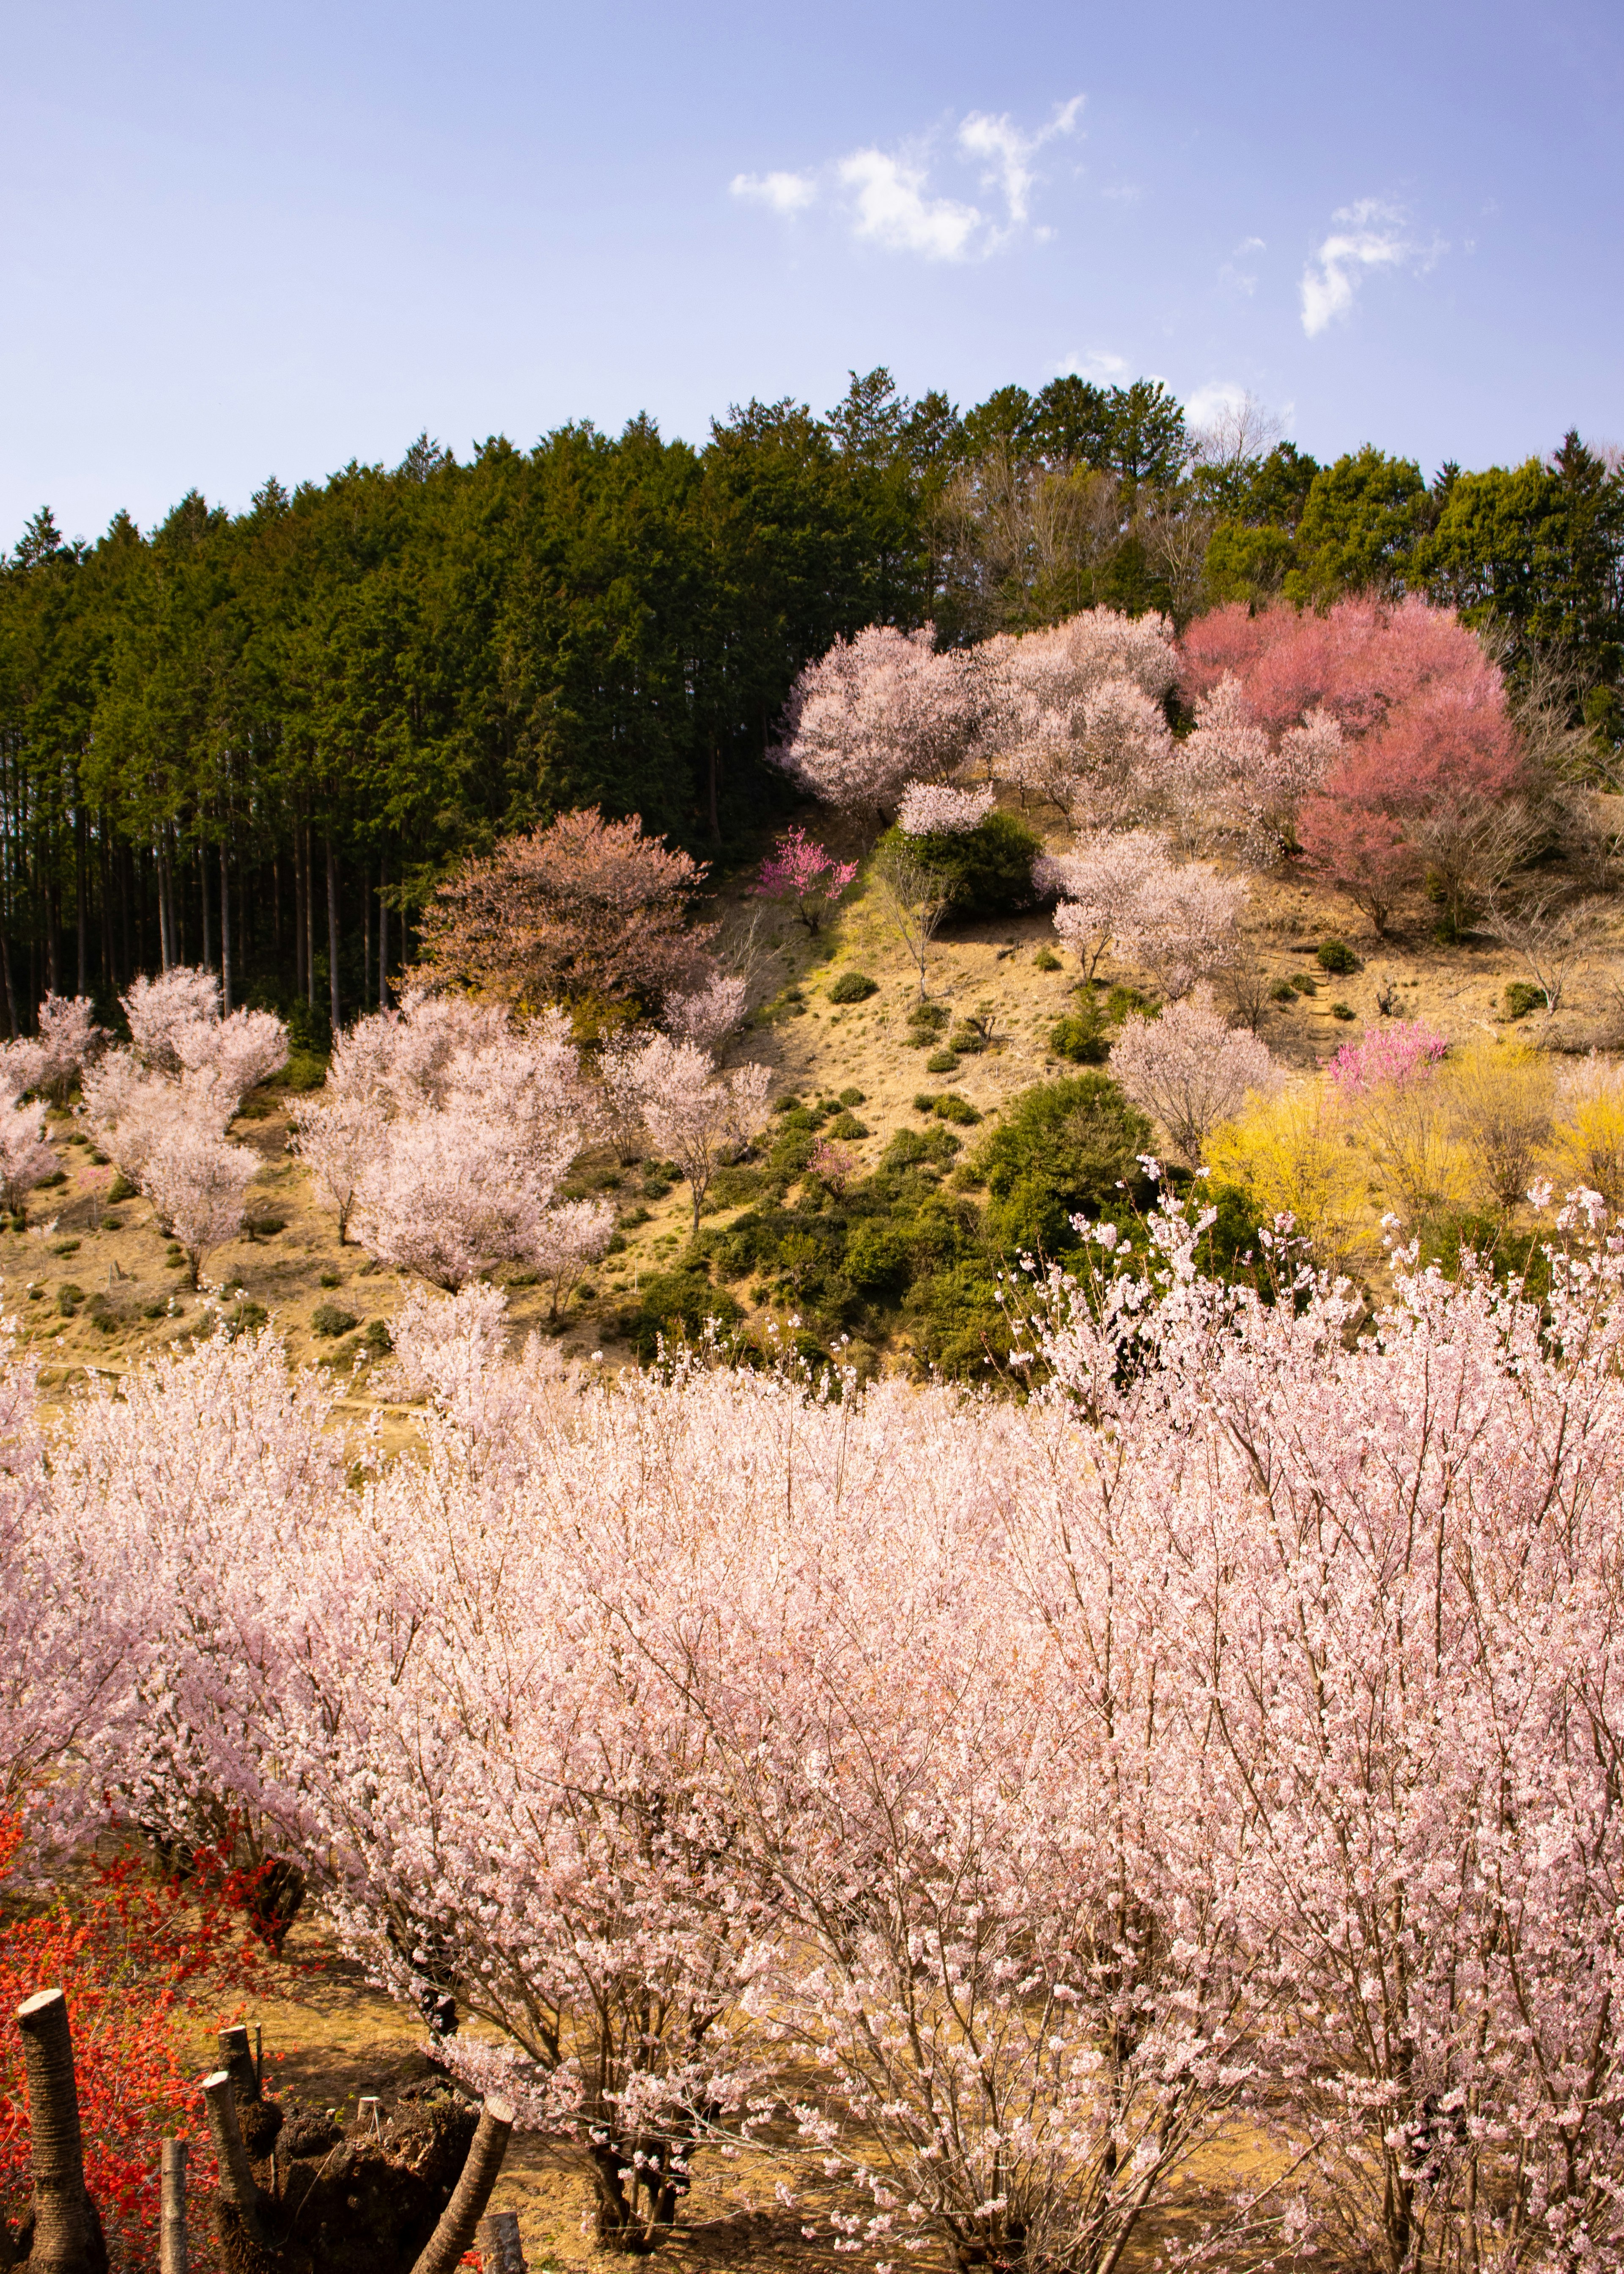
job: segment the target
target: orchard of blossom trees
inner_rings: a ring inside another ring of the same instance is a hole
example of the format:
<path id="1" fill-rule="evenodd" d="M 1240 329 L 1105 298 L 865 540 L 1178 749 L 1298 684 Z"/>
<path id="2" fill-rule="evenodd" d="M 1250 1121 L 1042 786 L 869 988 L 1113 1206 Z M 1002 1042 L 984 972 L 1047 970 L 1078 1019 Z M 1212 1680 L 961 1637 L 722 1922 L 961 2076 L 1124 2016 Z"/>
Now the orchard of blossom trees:
<path id="1" fill-rule="evenodd" d="M 1592 1196 L 1546 1219 L 1549 1290 L 1539 1303 L 1467 1266 L 1450 1281 L 1400 1250 L 1374 1314 L 1277 1251 L 1284 1300 L 1203 1277 L 1186 1213 L 1169 1200 L 1131 1238 L 1101 1225 L 1083 1275 L 1009 1283 L 1025 1401 L 680 1365 L 655 1375 L 569 1373 L 538 1345 L 508 1355 L 499 1290 L 416 1297 L 397 1323 L 401 1385 L 426 1397 L 423 1457 L 389 1462 L 330 1427 L 332 1393 L 267 1334 L 150 1358 L 57 1418 L 45 1457 L 27 1359 L 4 1361 L 7 1600 L 0 1624 L 0 1780 L 47 1847 L 116 1814 L 190 1841 L 232 1817 L 304 1870 L 350 1947 L 404 1999 L 455 1999 L 488 2028 L 445 2041 L 440 2058 L 582 2160 L 605 2245 L 645 2249 L 676 2218 L 695 2158 L 755 2142 L 808 2231 L 881 2270 L 928 2247 L 958 2266 L 1106 2273 L 1139 2240 L 1209 2263 L 1306 2250 L 1394 2273 L 1619 2267 L 1624 2073 L 1624 1243 Z M 466 1076 L 420 1016 L 373 1057 L 391 1124 L 455 1105 Z M 1181 2189 L 1200 2216 L 1165 2224 Z"/>
<path id="2" fill-rule="evenodd" d="M 1561 770 L 1574 741 L 1534 704 L 1515 718 L 1500 667 L 1454 611 L 1414 596 L 1395 602 L 1354 595 L 1324 611 L 1231 604 L 1194 619 L 1179 636 L 1166 618 L 1091 609 L 1052 628 L 996 636 L 973 648 L 934 650 L 928 629 L 907 636 L 879 626 L 836 644 L 797 680 L 777 762 L 810 795 L 858 817 L 896 813 L 907 834 L 973 828 L 997 794 L 1058 809 L 1079 834 L 1071 852 L 1041 859 L 1034 888 L 1062 896 L 1056 925 L 1092 968 L 1113 945 L 1177 994 L 1227 961 L 1244 887 L 1192 856 L 1216 853 L 1254 870 L 1295 857 L 1384 928 L 1400 896 L 1427 878 L 1457 930 L 1474 910 L 1498 906 L 1522 862 L 1541 845 L 1588 826 Z"/>

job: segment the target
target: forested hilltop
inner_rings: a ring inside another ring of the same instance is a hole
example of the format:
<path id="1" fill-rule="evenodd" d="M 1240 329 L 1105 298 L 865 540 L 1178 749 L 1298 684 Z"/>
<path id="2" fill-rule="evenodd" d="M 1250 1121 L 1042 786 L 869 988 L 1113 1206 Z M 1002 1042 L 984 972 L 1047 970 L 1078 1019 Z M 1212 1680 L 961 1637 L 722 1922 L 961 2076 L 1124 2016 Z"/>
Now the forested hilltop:
<path id="1" fill-rule="evenodd" d="M 1089 606 L 1166 612 L 1179 624 L 1217 601 L 1419 591 L 1500 630 L 1513 674 L 1541 671 L 1593 736 L 1599 779 L 1623 742 L 1624 490 L 1615 456 L 1569 434 L 1550 460 L 1434 478 L 1370 446 L 1327 467 L 1242 415 L 1202 435 L 1158 383 L 1103 389 L 1066 376 L 1034 395 L 1011 385 L 962 414 L 939 392 L 908 402 L 879 369 L 823 418 L 789 400 L 733 410 L 697 448 L 636 418 L 616 438 L 570 424 L 525 451 L 492 437 L 465 463 L 423 437 L 393 470 L 352 463 L 322 485 L 268 482 L 237 517 L 191 492 L 150 534 L 121 513 L 94 545 L 65 541 L 42 508 L 0 571 L 0 964 L 11 1031 L 25 1031 L 46 988 L 90 993 L 105 1007 L 138 969 L 195 960 L 223 967 L 229 999 L 275 1005 L 312 1042 L 379 994 L 411 952 L 416 915 L 452 859 L 568 809 L 596 804 L 710 856 L 741 846 L 788 794 L 762 760 L 800 667 L 866 624 L 934 625 L 944 644 L 1052 622 Z"/>

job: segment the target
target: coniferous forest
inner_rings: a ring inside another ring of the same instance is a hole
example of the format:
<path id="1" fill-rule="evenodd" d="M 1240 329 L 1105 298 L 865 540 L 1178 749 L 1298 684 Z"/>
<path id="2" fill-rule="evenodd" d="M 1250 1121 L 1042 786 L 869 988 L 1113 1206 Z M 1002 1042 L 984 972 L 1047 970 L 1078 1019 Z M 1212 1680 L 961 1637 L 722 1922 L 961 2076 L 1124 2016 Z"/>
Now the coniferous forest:
<path id="1" fill-rule="evenodd" d="M 1228 599 L 1323 603 L 1347 591 L 1420 591 L 1497 630 L 1512 677 L 1538 672 L 1590 735 L 1598 781 L 1607 787 L 1624 731 L 1624 489 L 1615 456 L 1570 433 L 1550 456 L 1509 468 L 1424 470 L 1372 445 L 1326 465 L 1244 415 L 1204 435 L 1157 383 L 1105 388 L 1067 376 L 1033 394 L 1011 385 L 962 412 L 938 392 L 909 402 L 878 369 L 824 417 L 789 400 L 732 409 L 698 448 L 635 418 L 615 438 L 574 423 L 523 448 L 494 436 L 463 461 L 423 435 L 395 468 L 358 463 L 289 489 L 273 476 L 237 516 L 192 491 L 149 532 L 121 513 L 96 541 L 66 540 L 44 506 L 0 568 L 0 968 L 10 1031 L 26 1032 L 47 989 L 89 994 L 106 1008 L 138 970 L 199 960 L 222 970 L 229 1000 L 274 1006 L 312 1043 L 383 992 L 414 953 L 417 915 L 454 861 L 564 810 L 597 804 L 710 860 L 742 853 L 782 810 L 788 786 L 763 762 L 796 672 L 865 624 L 934 625 L 943 644 L 1054 622 L 1090 605 L 1190 617 Z"/>

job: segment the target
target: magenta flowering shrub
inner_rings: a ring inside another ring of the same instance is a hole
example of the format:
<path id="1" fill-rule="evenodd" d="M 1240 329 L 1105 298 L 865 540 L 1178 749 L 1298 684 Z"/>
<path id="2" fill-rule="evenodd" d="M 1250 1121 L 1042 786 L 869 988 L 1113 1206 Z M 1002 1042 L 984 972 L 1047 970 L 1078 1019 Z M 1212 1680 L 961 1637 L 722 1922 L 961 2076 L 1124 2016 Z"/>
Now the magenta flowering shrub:
<path id="1" fill-rule="evenodd" d="M 1342 1045 L 1328 1062 L 1327 1072 L 1344 1095 L 1365 1093 L 1382 1084 L 1410 1082 L 1430 1073 L 1444 1057 L 1448 1047 L 1447 1038 L 1418 1020 L 1386 1022 L 1367 1031 L 1357 1042 Z"/>

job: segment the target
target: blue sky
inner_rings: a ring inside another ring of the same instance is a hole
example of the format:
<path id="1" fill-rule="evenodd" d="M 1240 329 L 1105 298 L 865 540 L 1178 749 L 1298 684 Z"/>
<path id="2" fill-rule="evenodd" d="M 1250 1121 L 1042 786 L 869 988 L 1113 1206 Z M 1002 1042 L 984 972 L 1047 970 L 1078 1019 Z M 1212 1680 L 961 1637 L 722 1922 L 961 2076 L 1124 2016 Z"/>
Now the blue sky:
<path id="1" fill-rule="evenodd" d="M 938 384 L 966 405 L 1004 381 L 1155 373 L 1198 407 L 1249 389 L 1321 457 L 1371 439 L 1423 463 L 1508 461 L 1552 447 L 1566 426 L 1623 441 L 1624 8 L 1580 0 L 1531 5 L 1156 5 L 825 3 L 818 7 L 372 0 L 4 2 L 0 544 L 45 500 L 70 533 L 96 534 L 120 505 L 147 524 L 191 485 L 237 508 L 267 474 L 318 478 L 352 456 L 393 463 L 421 427 L 458 450 L 497 430 L 523 444 L 569 417 L 614 429 L 640 409 L 694 440 L 731 401 L 791 395 L 826 408 L 855 369 L 886 362 L 911 393 Z"/>

